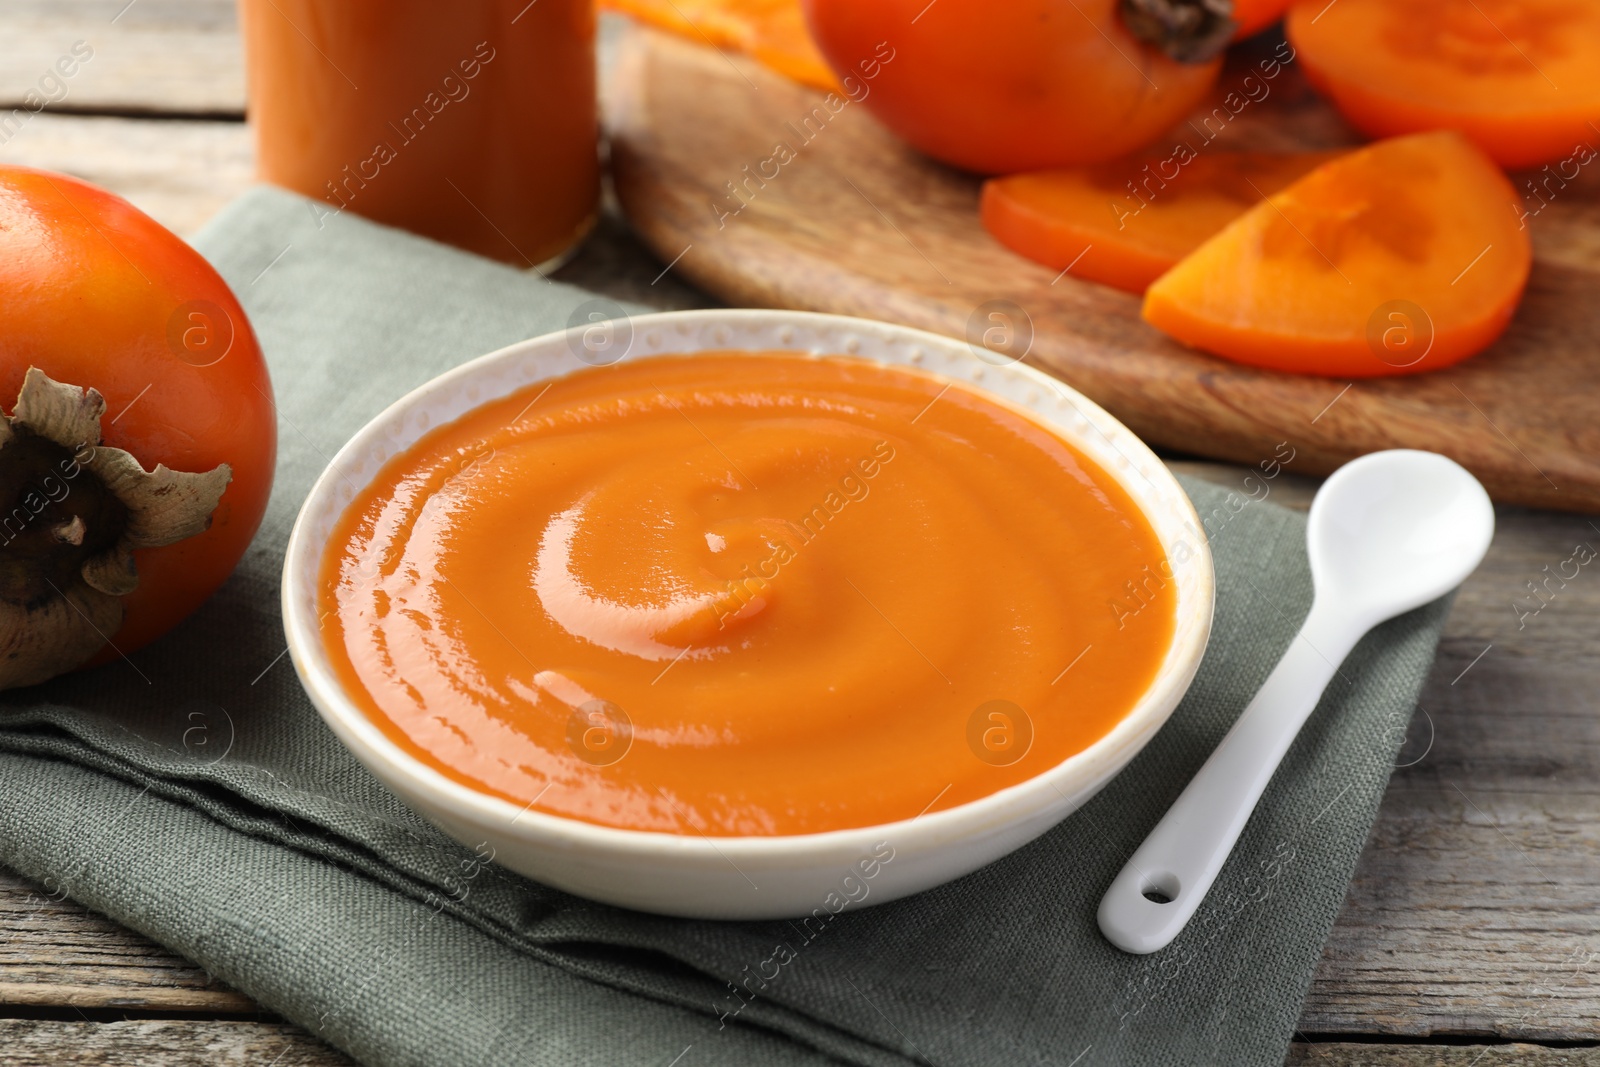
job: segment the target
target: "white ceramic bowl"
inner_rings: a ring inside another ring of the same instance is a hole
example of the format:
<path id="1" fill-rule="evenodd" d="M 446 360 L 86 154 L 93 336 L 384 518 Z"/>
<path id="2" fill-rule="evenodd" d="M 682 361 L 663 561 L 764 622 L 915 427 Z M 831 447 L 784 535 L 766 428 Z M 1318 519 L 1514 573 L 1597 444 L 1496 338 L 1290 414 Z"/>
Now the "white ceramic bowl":
<path id="1" fill-rule="evenodd" d="M 1210 634 L 1214 587 L 1211 557 L 1191 503 L 1169 471 L 1139 439 L 1097 405 L 1055 380 L 1021 364 L 995 365 L 999 358 L 950 338 L 874 321 L 789 311 L 710 310 L 633 317 L 626 360 L 711 349 L 808 351 L 914 367 L 969 384 L 1024 410 L 1093 458 L 1123 486 L 1145 515 L 1176 566 L 1177 622 L 1174 638 L 1155 678 L 1131 712 L 1105 738 L 1042 774 L 972 802 L 892 824 L 806 835 L 711 838 L 610 828 L 530 810 L 455 782 L 401 750 L 356 708 L 331 669 L 318 631 L 317 580 L 320 560 L 335 518 L 387 460 L 437 425 L 531 383 L 584 368 L 575 329 L 518 343 L 454 369 L 408 394 L 368 424 L 343 447 L 309 493 L 290 537 L 281 590 L 289 652 L 310 698 L 335 734 L 376 776 L 414 808 L 468 847 L 488 846 L 500 863 L 531 878 L 592 899 L 651 912 L 718 919 L 790 918 L 892 900 L 967 874 L 1036 838 L 1082 805 L 1133 758 L 1168 718 L 1193 679 Z"/>

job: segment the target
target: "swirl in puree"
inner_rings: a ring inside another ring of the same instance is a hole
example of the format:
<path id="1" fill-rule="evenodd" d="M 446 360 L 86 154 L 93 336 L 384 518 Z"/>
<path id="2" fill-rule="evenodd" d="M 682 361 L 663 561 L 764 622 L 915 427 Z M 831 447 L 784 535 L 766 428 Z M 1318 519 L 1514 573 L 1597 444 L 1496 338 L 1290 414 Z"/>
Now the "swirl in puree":
<path id="1" fill-rule="evenodd" d="M 929 374 L 840 357 L 712 352 L 591 368 L 482 405 L 394 456 L 337 521 L 323 560 L 320 593 L 324 640 L 345 688 L 394 743 L 455 781 L 540 811 L 614 827 L 716 836 L 801 834 L 892 822 L 968 802 L 1036 775 L 1101 739 L 1135 704 L 1153 679 L 1174 634 L 1176 595 L 1171 566 L 1148 522 L 1110 474 L 1024 412 Z"/>

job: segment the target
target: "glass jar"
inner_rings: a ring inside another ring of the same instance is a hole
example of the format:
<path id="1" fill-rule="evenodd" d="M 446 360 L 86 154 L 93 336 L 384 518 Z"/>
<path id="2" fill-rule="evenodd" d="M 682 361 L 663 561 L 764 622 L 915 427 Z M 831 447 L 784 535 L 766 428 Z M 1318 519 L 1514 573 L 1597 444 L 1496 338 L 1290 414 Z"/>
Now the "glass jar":
<path id="1" fill-rule="evenodd" d="M 435 0 L 239 0 L 248 71 L 249 109 L 261 178 L 308 196 L 319 221 L 345 210 L 520 266 L 553 267 L 574 249 L 596 220 L 599 191 L 594 0 L 470 0 L 446 5 Z"/>

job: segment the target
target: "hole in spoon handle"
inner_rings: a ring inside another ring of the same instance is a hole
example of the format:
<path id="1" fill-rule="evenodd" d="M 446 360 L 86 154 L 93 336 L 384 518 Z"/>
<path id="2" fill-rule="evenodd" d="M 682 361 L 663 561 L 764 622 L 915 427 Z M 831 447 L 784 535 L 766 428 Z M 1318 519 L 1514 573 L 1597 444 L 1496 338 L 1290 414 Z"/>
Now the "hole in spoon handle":
<path id="1" fill-rule="evenodd" d="M 1153 952 L 1165 947 L 1183 929 L 1210 885 L 1207 878 L 1198 883 L 1165 866 L 1143 866 L 1137 855 L 1121 871 L 1101 902 L 1098 918 L 1100 927 L 1109 941 L 1125 951 L 1138 954 Z"/>
<path id="2" fill-rule="evenodd" d="M 1181 883 L 1177 876 L 1170 872 L 1160 872 L 1153 874 L 1147 874 L 1141 877 L 1142 886 L 1141 894 L 1146 900 L 1156 904 L 1170 904 L 1177 899 L 1181 891 Z"/>

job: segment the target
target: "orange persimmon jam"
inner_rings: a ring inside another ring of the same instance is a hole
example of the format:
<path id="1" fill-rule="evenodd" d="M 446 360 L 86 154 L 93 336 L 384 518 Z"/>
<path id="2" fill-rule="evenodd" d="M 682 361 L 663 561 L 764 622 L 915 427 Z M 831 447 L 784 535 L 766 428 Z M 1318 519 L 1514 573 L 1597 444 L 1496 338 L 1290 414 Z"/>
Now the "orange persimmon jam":
<path id="1" fill-rule="evenodd" d="M 1147 519 L 1110 474 L 1022 410 L 929 374 L 842 357 L 710 352 L 619 363 L 530 386 L 438 427 L 391 459 L 338 520 L 324 554 L 319 589 L 324 641 L 345 689 L 395 744 L 456 782 L 539 811 L 613 827 L 711 836 L 800 834 L 888 823 L 971 801 L 1036 775 L 1093 744 L 1131 710 L 1152 681 L 1173 639 L 1177 603 L 1172 567 Z"/>

